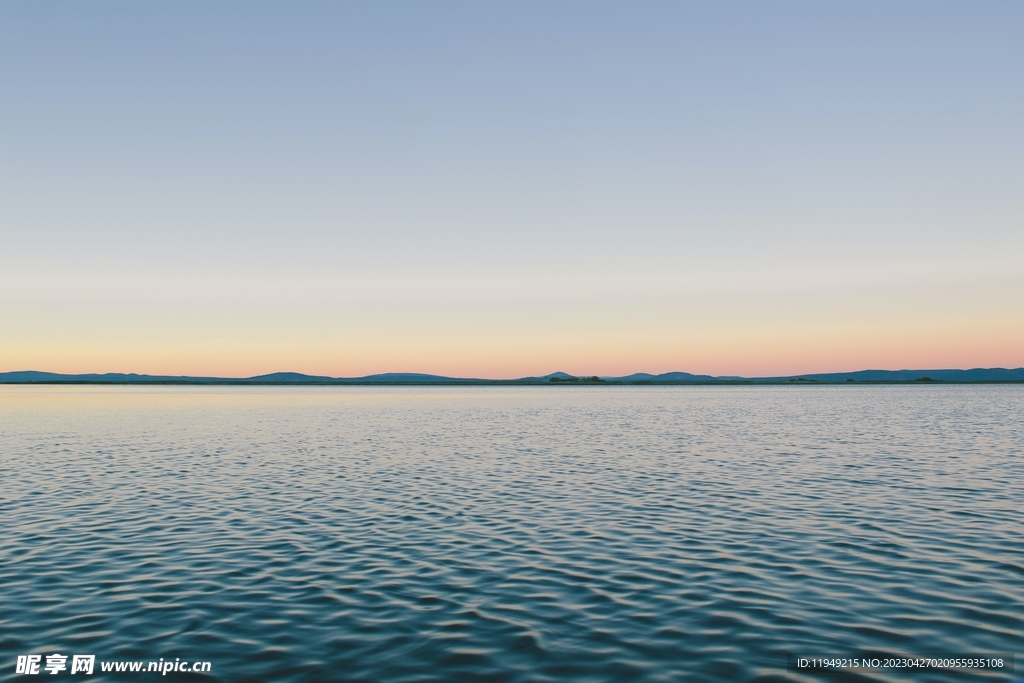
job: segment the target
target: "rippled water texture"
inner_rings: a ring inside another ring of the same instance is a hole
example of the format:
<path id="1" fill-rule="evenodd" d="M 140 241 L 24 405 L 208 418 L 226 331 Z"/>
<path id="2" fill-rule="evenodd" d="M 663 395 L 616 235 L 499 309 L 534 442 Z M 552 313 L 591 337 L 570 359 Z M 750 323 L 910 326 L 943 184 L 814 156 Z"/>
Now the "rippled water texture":
<path id="1" fill-rule="evenodd" d="M 0 387 L 0 515 L 0 680 L 34 680 L 14 675 L 16 654 L 93 653 L 99 660 L 176 658 L 211 661 L 213 679 L 225 681 L 638 681 L 827 680 L 1004 681 L 1013 675 L 801 676 L 786 671 L 786 652 L 847 653 L 866 648 L 908 653 L 1020 652 L 1024 630 L 1024 386 L 374 388 L 18 387 Z M 107 680 L 156 680 L 157 673 L 106 675 Z M 203 680 L 195 674 L 170 674 L 166 680 Z"/>

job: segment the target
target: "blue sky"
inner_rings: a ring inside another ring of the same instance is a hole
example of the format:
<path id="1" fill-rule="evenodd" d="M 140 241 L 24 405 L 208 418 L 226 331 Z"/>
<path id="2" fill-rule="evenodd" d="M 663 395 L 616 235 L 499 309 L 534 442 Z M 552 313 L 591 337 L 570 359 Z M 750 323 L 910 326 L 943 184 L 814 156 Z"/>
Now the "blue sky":
<path id="1" fill-rule="evenodd" d="M 0 342 L 2 370 L 253 372 L 291 369 L 330 374 L 404 370 L 507 376 L 560 369 L 599 374 L 621 371 L 808 372 L 871 366 L 1024 364 L 1024 228 L 1024 78 L 1024 6 L 1018 3 L 173 3 L 47 2 L 0 4 L 0 311 L 8 326 Z"/>

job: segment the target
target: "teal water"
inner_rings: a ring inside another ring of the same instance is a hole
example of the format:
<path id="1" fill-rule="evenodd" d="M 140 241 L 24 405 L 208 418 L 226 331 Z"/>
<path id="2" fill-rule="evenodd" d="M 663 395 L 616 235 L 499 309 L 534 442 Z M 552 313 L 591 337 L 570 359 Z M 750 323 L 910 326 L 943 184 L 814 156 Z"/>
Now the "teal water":
<path id="1" fill-rule="evenodd" d="M 867 649 L 906 654 L 1024 653 L 1024 386 L 362 388 L 0 386 L 0 681 L 39 680 L 14 673 L 18 654 L 95 654 L 98 660 L 206 660 L 212 674 L 168 673 L 167 680 L 424 682 L 431 681 L 1007 681 L 1024 673 L 953 672 L 798 674 L 786 670 L 786 653 L 847 654 Z M 155 680 L 156 673 L 97 673 L 85 680 Z"/>

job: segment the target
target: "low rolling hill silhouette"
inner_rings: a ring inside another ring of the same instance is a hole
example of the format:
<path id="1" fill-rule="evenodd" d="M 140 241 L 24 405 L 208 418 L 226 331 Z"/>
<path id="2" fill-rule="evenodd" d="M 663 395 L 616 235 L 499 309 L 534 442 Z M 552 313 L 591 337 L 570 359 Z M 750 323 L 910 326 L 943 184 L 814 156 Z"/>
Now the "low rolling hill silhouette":
<path id="1" fill-rule="evenodd" d="M 37 371 L 0 372 L 0 384 L 258 384 L 263 385 L 286 384 L 534 384 L 563 383 L 567 380 L 594 378 L 587 375 L 573 375 L 560 371 L 540 376 L 533 376 L 512 380 L 495 380 L 452 377 L 420 373 L 384 373 L 350 378 L 310 375 L 292 372 L 279 372 L 244 378 L 178 376 L 119 373 L 62 374 Z M 639 373 L 615 377 L 600 377 L 601 384 L 759 383 L 889 383 L 918 382 L 960 383 L 983 382 L 1024 382 L 1024 368 L 975 368 L 971 369 L 881 370 L 866 370 L 844 373 L 818 373 L 770 377 L 753 377 L 700 375 L 683 372 L 671 372 L 659 374 Z"/>

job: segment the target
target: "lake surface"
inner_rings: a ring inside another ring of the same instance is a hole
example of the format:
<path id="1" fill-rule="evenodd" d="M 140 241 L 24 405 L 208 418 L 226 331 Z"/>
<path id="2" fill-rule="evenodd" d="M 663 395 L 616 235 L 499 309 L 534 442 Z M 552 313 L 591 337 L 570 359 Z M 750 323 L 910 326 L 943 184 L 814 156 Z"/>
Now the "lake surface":
<path id="1" fill-rule="evenodd" d="M 211 674 L 169 673 L 166 680 L 452 682 L 759 681 L 1004 681 L 1024 676 L 1024 660 L 1009 672 L 875 672 L 808 674 L 786 671 L 786 653 L 848 655 L 867 649 L 903 654 L 1024 653 L 1024 386 L 386 388 L 344 387 L 0 387 L 0 681 L 41 679 L 14 674 L 18 654 L 96 654 L 95 680 L 156 680 L 157 673 L 102 674 L 100 660 L 209 660 Z"/>

